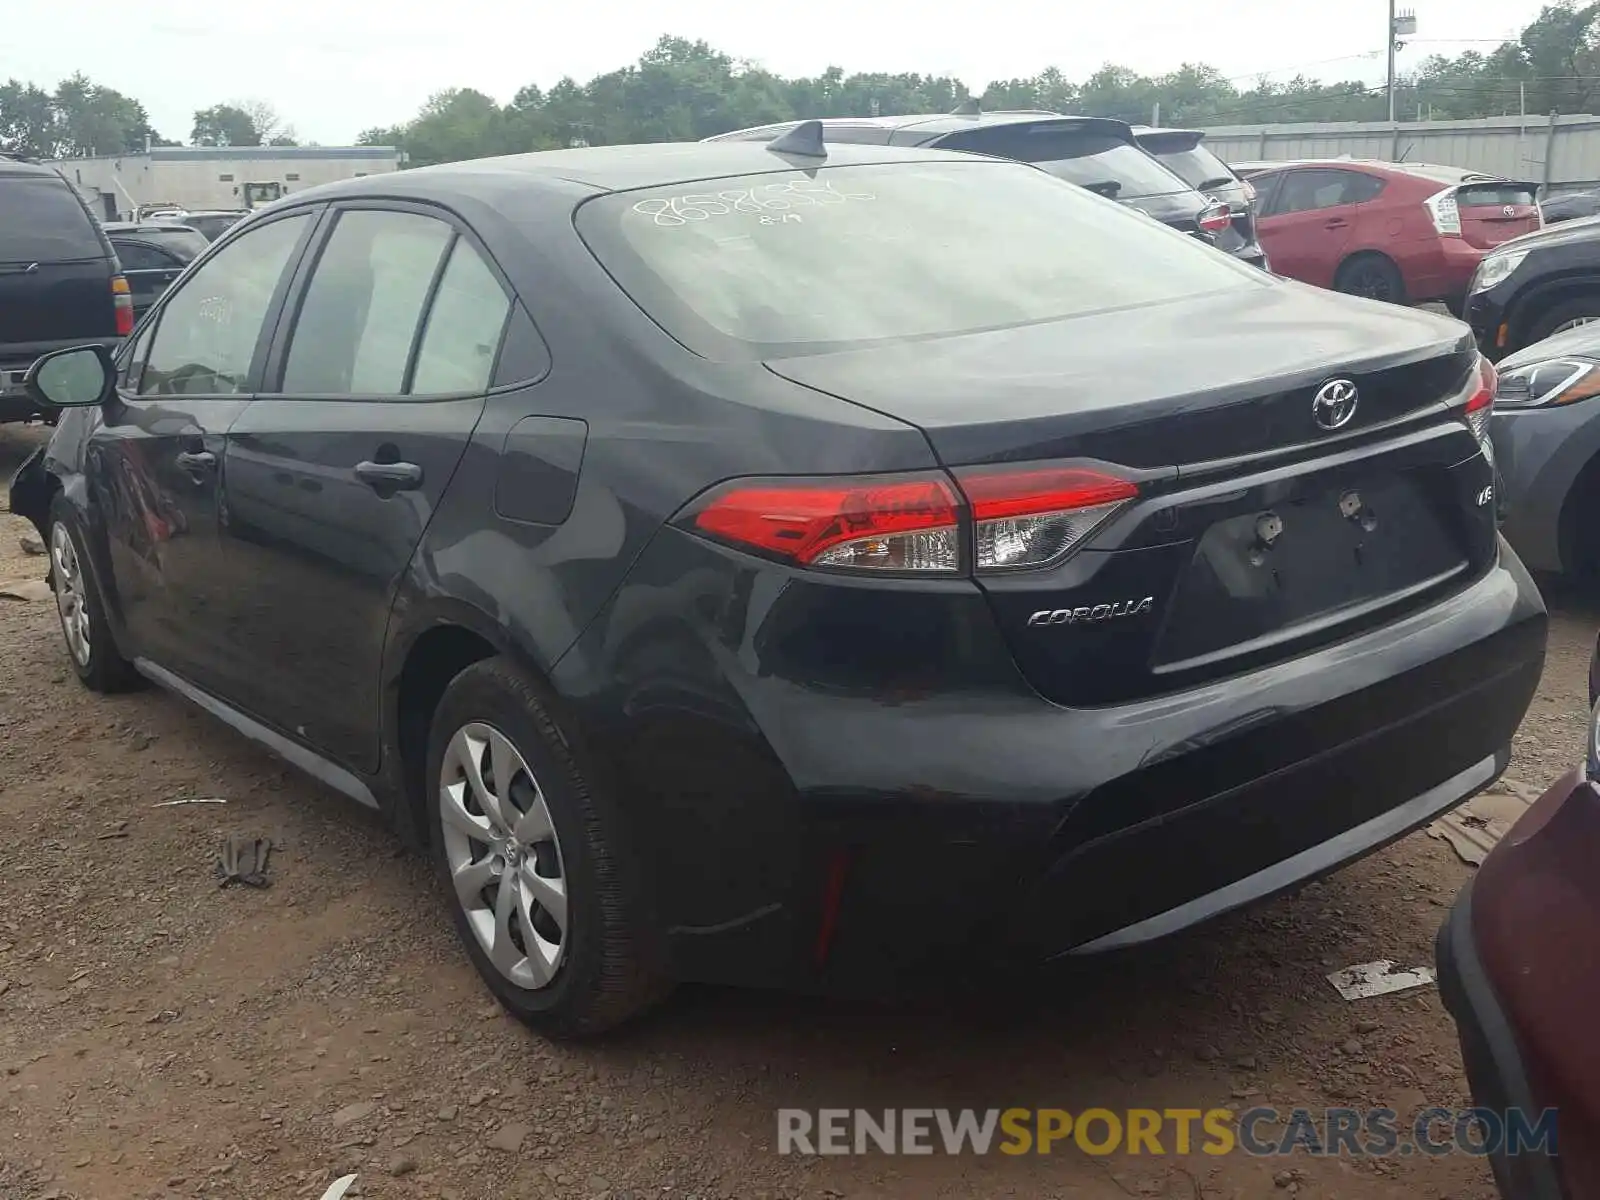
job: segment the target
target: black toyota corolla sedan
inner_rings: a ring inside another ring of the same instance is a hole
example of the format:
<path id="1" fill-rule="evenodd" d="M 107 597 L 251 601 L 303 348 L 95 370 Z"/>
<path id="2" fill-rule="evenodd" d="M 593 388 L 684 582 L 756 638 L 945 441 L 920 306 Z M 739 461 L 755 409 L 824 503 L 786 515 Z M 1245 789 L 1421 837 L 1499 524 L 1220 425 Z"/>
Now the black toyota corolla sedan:
<path id="1" fill-rule="evenodd" d="M 1273 893 L 1380 846 L 1457 804 L 1496 778 L 1541 670 L 1546 620 L 1538 594 L 1496 534 L 1485 435 L 1494 377 L 1458 323 L 1283 282 L 1026 164 L 923 149 L 824 145 L 812 126 L 771 143 L 622 146 L 527 155 L 409 171 L 307 190 L 248 219 L 215 244 L 163 297 L 114 361 L 96 347 L 41 358 L 28 386 L 65 412 L 50 445 L 15 478 L 10 499 L 46 536 L 67 653 L 91 689 L 155 680 L 368 806 L 432 856 L 468 954 L 505 1007 L 553 1036 L 595 1032 L 630 1016 L 682 978 L 809 988 L 900 986 L 1143 942 Z"/>

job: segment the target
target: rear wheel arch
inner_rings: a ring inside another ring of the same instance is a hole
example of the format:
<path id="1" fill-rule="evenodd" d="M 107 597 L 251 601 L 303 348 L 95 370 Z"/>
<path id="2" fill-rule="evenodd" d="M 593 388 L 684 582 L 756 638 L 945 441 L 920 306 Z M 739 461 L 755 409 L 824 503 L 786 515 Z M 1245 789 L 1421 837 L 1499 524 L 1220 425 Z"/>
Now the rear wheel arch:
<path id="1" fill-rule="evenodd" d="M 1407 297 L 1404 275 L 1399 266 L 1390 255 L 1378 249 L 1362 248 L 1348 253 L 1340 262 L 1333 276 L 1334 289 L 1345 293 L 1349 290 L 1346 285 L 1353 274 L 1359 269 L 1370 266 L 1380 267 L 1397 287 L 1397 294 L 1392 302 L 1405 304 Z"/>

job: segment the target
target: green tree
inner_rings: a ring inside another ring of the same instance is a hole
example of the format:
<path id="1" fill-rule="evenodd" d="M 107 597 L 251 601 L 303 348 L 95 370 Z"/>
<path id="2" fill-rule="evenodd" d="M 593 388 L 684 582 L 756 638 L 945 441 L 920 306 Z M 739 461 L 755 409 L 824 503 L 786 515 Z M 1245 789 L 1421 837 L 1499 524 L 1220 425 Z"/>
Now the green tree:
<path id="1" fill-rule="evenodd" d="M 204 146 L 237 146 L 252 147 L 262 145 L 262 140 L 251 116 L 245 109 L 235 104 L 218 104 L 195 112 L 191 138 L 192 144 Z"/>
<path id="2" fill-rule="evenodd" d="M 10 79 L 0 87 L 0 152 L 32 158 L 54 157 L 57 139 L 57 117 L 52 95 L 37 86 Z"/>
<path id="3" fill-rule="evenodd" d="M 78 157 L 136 152 L 144 148 L 147 138 L 154 140 L 156 136 L 143 105 L 111 88 L 95 84 L 81 74 L 76 74 L 59 84 L 52 98 L 56 157 Z"/>

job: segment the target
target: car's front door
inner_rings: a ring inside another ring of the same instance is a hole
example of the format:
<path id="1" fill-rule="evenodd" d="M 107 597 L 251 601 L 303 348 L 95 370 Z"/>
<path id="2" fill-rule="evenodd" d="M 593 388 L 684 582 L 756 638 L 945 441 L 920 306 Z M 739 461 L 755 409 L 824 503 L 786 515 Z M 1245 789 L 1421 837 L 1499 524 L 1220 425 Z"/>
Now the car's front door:
<path id="1" fill-rule="evenodd" d="M 246 407 L 267 350 L 275 311 L 315 222 L 313 214 L 300 211 L 256 227 L 213 256 L 174 292 L 139 334 L 113 400 L 105 406 L 87 454 L 89 482 L 103 520 L 114 592 L 131 651 L 211 691 L 226 674 L 225 662 L 231 652 L 221 622 L 228 606 L 221 591 L 220 494 L 227 430 Z"/>
<path id="2" fill-rule="evenodd" d="M 1358 172 L 1331 168 L 1303 168 L 1286 171 L 1256 223 L 1258 237 L 1276 273 L 1322 287 L 1331 287 L 1338 268 L 1355 233 L 1358 205 L 1372 198 L 1381 187 L 1380 181 Z"/>
<path id="3" fill-rule="evenodd" d="M 229 684 L 251 712 L 352 770 L 371 769 L 377 763 L 381 659 L 394 592 L 463 453 L 482 412 L 511 300 L 485 253 L 459 224 L 432 208 L 351 206 L 337 210 L 320 248 L 309 258 L 267 364 L 263 389 L 229 431 L 227 495 L 230 560 L 248 586 L 234 620 L 242 674 Z"/>

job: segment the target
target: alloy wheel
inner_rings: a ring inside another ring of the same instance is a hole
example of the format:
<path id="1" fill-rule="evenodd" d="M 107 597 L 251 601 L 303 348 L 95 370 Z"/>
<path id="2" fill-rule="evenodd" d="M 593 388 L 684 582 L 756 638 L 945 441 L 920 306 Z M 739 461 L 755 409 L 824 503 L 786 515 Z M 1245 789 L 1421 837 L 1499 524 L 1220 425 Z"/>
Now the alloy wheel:
<path id="1" fill-rule="evenodd" d="M 500 974 L 520 989 L 540 989 L 552 982 L 564 961 L 569 935 L 567 881 L 561 849 L 544 794 L 523 756 L 506 736 L 486 723 L 474 722 L 461 727 L 449 741 L 442 760 L 438 793 L 445 856 L 458 902 L 479 945 Z"/>
<path id="2" fill-rule="evenodd" d="M 91 632 L 90 617 L 85 590 L 86 585 L 73 541 L 65 524 L 58 521 L 51 527 L 51 550 L 55 595 L 60 621 L 70 654 L 80 667 L 88 667 L 91 653 Z"/>

